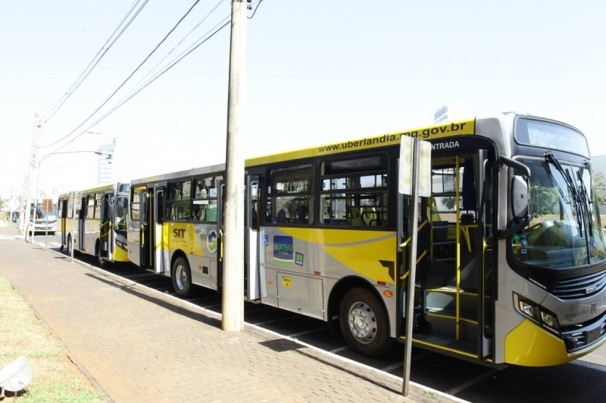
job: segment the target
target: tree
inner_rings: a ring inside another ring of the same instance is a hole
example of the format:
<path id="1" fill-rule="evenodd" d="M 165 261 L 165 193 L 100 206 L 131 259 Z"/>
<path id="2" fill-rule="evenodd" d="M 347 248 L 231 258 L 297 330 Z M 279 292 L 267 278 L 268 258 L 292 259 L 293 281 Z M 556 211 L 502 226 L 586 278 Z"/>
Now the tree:
<path id="1" fill-rule="evenodd" d="M 531 218 L 536 218 L 545 215 L 559 214 L 559 195 L 556 189 L 552 187 L 536 186 L 531 186 L 530 193 L 530 204 L 529 209 Z"/>
<path id="2" fill-rule="evenodd" d="M 606 187 L 604 173 L 600 171 L 595 171 L 593 179 L 593 185 L 595 196 L 596 202 L 597 200 L 598 205 L 602 205 L 606 204 Z"/>

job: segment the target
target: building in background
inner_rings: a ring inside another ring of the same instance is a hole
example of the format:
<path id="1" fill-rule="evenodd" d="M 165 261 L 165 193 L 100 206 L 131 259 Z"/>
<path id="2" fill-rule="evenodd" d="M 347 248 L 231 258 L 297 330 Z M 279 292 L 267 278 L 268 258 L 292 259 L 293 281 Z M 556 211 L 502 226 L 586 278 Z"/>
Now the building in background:
<path id="1" fill-rule="evenodd" d="M 456 120 L 469 118 L 472 114 L 470 107 L 468 105 L 461 103 L 445 103 L 437 109 L 434 113 L 434 123 L 440 123 L 446 121 Z"/>
<path id="2" fill-rule="evenodd" d="M 114 137 L 112 143 L 99 146 L 98 151 L 101 153 L 98 158 L 98 165 L 97 184 L 100 185 L 112 183 L 114 182 L 114 156 L 116 147 L 117 145 Z"/>

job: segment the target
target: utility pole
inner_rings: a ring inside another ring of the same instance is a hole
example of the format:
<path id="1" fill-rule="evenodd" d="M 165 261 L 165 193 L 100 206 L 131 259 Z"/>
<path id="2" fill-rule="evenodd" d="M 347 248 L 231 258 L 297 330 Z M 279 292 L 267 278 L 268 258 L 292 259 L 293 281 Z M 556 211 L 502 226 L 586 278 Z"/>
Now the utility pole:
<path id="1" fill-rule="evenodd" d="M 245 75 L 246 55 L 246 21 L 247 0 L 232 0 L 231 35 L 229 80 L 228 113 L 226 158 L 227 166 L 226 182 L 224 244 L 222 304 L 223 308 L 222 329 L 226 331 L 242 331 L 244 321 L 244 272 L 244 163 L 242 149 L 244 114 Z"/>
<path id="2" fill-rule="evenodd" d="M 32 197 L 32 190 L 34 183 L 34 179 L 36 176 L 37 155 L 40 130 L 42 125 L 38 114 L 34 114 L 34 122 L 32 134 L 32 139 L 30 149 L 30 154 L 27 169 L 26 177 L 24 183 L 23 193 L 21 203 L 20 230 L 25 233 L 30 220 Z M 34 208 L 34 215 L 36 210 Z"/>

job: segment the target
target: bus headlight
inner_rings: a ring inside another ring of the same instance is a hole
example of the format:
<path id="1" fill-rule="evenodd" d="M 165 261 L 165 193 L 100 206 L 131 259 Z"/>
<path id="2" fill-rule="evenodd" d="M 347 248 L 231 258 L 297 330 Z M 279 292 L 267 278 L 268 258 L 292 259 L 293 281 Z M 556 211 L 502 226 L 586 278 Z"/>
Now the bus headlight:
<path id="1" fill-rule="evenodd" d="M 559 327 L 556 315 L 537 304 L 517 294 L 514 294 L 515 300 L 517 301 L 516 305 L 519 311 L 533 321 L 550 330 L 557 332 Z"/>
<path id="2" fill-rule="evenodd" d="M 558 325 L 557 319 L 555 316 L 550 313 L 546 311 L 540 310 L 541 318 L 542 322 L 548 326 L 554 329 L 556 329 Z"/>
<path id="3" fill-rule="evenodd" d="M 524 300 L 520 299 L 518 299 L 518 306 L 520 311 L 527 316 L 536 320 L 534 309 L 534 305 L 531 304 Z"/>

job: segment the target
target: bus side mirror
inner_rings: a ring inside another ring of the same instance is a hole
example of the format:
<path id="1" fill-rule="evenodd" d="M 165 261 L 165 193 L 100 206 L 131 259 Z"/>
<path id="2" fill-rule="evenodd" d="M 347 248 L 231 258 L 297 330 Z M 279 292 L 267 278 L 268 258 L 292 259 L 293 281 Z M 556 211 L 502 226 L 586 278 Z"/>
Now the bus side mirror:
<path id="1" fill-rule="evenodd" d="M 529 204 L 530 200 L 529 185 L 530 169 L 525 165 L 517 161 L 504 157 L 500 157 L 499 163 L 513 169 L 513 174 L 509 191 L 511 198 L 511 214 L 513 218 L 505 229 L 499 229 L 499 238 L 505 238 L 511 236 L 515 233 L 520 231 L 528 224 L 530 219 L 529 214 Z"/>
<path id="2" fill-rule="evenodd" d="M 512 197 L 511 203 L 512 211 L 514 218 L 526 219 L 528 214 L 529 200 L 529 193 L 528 184 L 524 177 L 517 175 L 513 177 L 511 193 Z"/>

